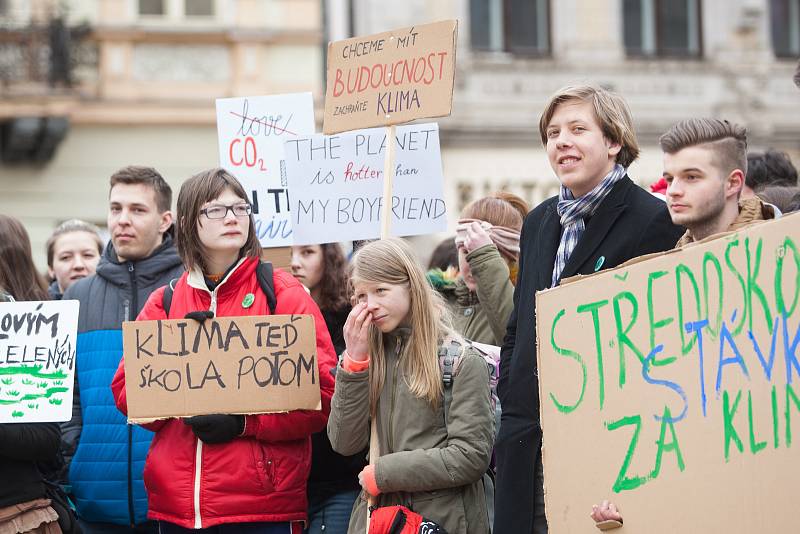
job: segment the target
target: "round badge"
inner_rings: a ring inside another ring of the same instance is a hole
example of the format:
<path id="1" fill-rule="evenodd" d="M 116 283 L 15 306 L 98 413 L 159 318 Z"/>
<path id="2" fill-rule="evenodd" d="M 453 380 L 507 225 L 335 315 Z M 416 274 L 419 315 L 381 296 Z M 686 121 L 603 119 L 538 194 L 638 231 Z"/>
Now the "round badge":
<path id="1" fill-rule="evenodd" d="M 253 294 L 251 293 L 247 293 L 244 298 L 242 302 L 242 306 L 243 308 L 247 308 L 251 307 L 254 302 L 255 298 Z"/>
<path id="2" fill-rule="evenodd" d="M 600 270 L 605 260 L 605 256 L 600 256 L 597 260 L 594 269 L 595 273 L 596 272 Z"/>

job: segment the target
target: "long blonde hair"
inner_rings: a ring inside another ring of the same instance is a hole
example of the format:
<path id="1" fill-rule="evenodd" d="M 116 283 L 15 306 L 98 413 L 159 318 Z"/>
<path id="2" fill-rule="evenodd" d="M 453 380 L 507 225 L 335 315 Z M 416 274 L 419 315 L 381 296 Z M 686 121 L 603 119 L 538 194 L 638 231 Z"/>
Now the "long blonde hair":
<path id="1" fill-rule="evenodd" d="M 351 272 L 353 285 L 363 282 L 372 283 L 382 283 L 407 286 L 410 299 L 408 322 L 410 333 L 402 364 L 408 386 L 413 395 L 427 401 L 433 409 L 437 409 L 444 392 L 438 358 L 439 343 L 446 337 L 460 340 L 460 336 L 453 329 L 449 311 L 441 297 L 431 287 L 410 246 L 403 240 L 393 238 L 369 243 L 358 250 L 352 261 Z M 384 383 L 386 371 L 386 359 L 384 345 L 384 335 L 375 325 L 371 325 L 369 335 L 369 351 L 371 360 L 369 374 L 371 415 L 377 414 L 377 405 Z"/>

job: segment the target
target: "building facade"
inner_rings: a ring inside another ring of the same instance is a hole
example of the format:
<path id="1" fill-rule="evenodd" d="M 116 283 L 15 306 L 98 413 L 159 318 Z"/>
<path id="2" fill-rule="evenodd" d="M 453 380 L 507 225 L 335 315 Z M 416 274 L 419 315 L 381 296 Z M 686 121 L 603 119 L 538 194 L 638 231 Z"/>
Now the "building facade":
<path id="1" fill-rule="evenodd" d="M 43 265 L 43 244 L 54 225 L 73 216 L 104 222 L 108 176 L 118 167 L 135 163 L 156 166 L 176 189 L 190 174 L 218 163 L 213 98 L 312 90 L 320 119 L 324 87 L 324 45 L 325 41 L 451 18 L 459 19 L 458 58 L 453 115 L 440 121 L 443 165 L 451 229 L 463 204 L 498 188 L 513 191 L 535 204 L 558 190 L 538 134 L 538 116 L 548 96 L 565 84 L 592 82 L 623 93 L 631 107 L 643 153 L 629 172 L 641 185 L 653 182 L 661 176 L 661 155 L 656 139 L 675 121 L 697 115 L 724 118 L 747 125 L 751 149 L 782 149 L 800 164 L 800 91 L 791 80 L 800 54 L 800 0 L 436 0 L 406 0 L 402 5 L 376 0 L 73 0 L 67 15 L 67 28 L 88 28 L 72 61 L 75 80 L 68 86 L 3 81 L 0 120 L 32 116 L 67 116 L 70 125 L 52 159 L 44 163 L 0 164 L 0 211 L 21 217 L 31 232 L 37 257 Z M 57 2 L 2 0 L 7 34 L 45 16 Z M 9 55 L 0 53 L 0 70 Z"/>
<path id="2" fill-rule="evenodd" d="M 29 230 L 37 265 L 46 267 L 44 244 L 51 231 L 61 222 L 74 216 L 106 226 L 108 179 L 115 170 L 129 164 L 150 165 L 162 172 L 176 195 L 181 182 L 198 171 L 219 165 L 214 102 L 217 97 L 309 91 L 321 96 L 324 61 L 322 3 L 314 0 L 23 0 L 0 0 L 0 120 L 2 124 L 0 146 L 5 157 L 9 145 L 20 144 L 15 163 L 0 160 L 0 212 L 20 218 Z M 52 21 L 60 19 L 70 35 L 70 81 L 47 79 L 53 67 L 50 47 Z M 66 119 L 67 125 L 50 159 L 36 158 L 41 149 L 33 139 L 27 147 L 24 127 L 33 121 L 31 137 L 41 138 L 49 119 Z"/>

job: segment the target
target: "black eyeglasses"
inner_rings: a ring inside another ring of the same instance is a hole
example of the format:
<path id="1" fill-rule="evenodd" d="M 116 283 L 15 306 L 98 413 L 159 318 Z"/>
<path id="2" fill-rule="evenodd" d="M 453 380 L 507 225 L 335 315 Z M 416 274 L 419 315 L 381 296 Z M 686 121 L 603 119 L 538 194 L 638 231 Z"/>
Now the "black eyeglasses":
<path id="1" fill-rule="evenodd" d="M 240 203 L 238 204 L 230 205 L 226 206 L 218 205 L 211 206 L 200 210 L 200 213 L 205 215 L 209 219 L 224 219 L 229 211 L 231 211 L 235 217 L 242 217 L 249 216 L 252 212 L 252 206 L 248 203 Z"/>

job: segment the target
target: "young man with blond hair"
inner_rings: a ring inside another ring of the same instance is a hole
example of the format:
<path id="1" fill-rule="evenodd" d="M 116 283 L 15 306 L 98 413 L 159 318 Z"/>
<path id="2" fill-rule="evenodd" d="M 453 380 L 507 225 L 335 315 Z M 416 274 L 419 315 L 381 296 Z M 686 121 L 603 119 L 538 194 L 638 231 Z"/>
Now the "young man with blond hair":
<path id="1" fill-rule="evenodd" d="M 503 343 L 498 390 L 502 408 L 501 425 L 496 445 L 497 471 L 494 534 L 547 533 L 544 509 L 537 366 L 536 362 L 535 295 L 537 291 L 558 285 L 562 279 L 614 267 L 634 257 L 672 248 L 684 230 L 673 225 L 663 202 L 637 186 L 627 175 L 627 168 L 638 156 L 639 150 L 627 104 L 619 95 L 595 86 L 574 86 L 562 89 L 551 97 L 540 119 L 539 131 L 551 165 L 561 185 L 559 195 L 544 201 L 526 217 L 521 234 L 518 278 L 514 294 L 514 307 Z"/>
<path id="2" fill-rule="evenodd" d="M 673 223 L 686 227 L 687 231 L 676 246 L 682 246 L 724 232 L 736 230 L 756 221 L 775 218 L 774 209 L 756 197 L 740 199 L 747 172 L 747 144 L 745 128 L 723 120 L 703 118 L 696 118 L 680 122 L 672 126 L 660 139 L 664 165 L 663 175 L 668 184 L 666 195 L 668 207 Z"/>

